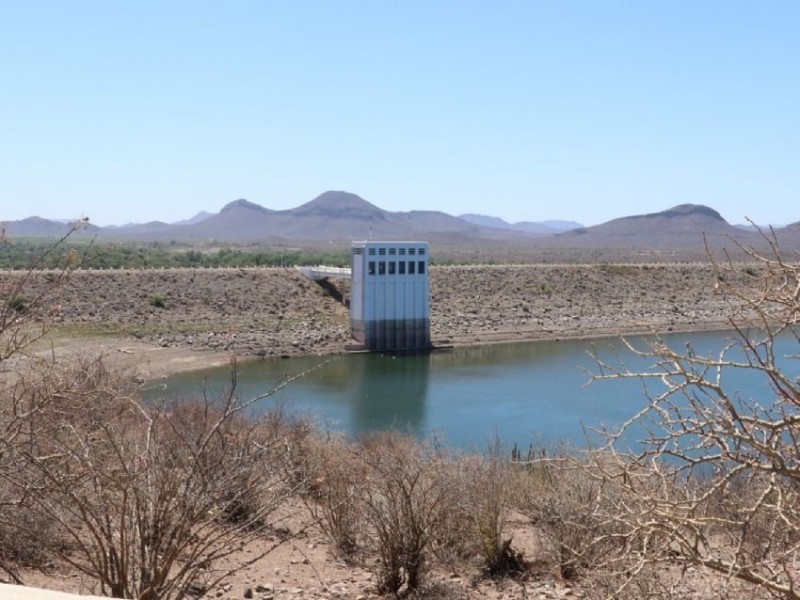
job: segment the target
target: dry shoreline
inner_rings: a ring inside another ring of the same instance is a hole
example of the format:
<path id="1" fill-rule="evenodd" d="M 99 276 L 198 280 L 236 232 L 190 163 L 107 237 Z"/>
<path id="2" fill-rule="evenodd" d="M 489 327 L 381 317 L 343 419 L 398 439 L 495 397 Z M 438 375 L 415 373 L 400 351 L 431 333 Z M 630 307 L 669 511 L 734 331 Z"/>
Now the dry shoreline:
<path id="1" fill-rule="evenodd" d="M 105 355 L 112 363 L 134 368 L 143 380 L 226 364 L 232 360 L 341 353 L 350 341 L 347 304 L 349 282 L 334 282 L 326 288 L 311 282 L 293 269 L 238 269 L 139 271 L 82 271 L 74 273 L 67 285 L 48 298 L 46 276 L 32 277 L 23 292 L 30 298 L 45 294 L 42 306 L 52 322 L 52 333 L 42 351 L 59 353 L 73 351 Z M 467 346 L 500 343 L 608 337 L 668 332 L 728 329 L 734 303 L 715 287 L 718 275 L 709 264 L 664 265 L 546 265 L 431 267 L 431 333 L 435 345 Z M 733 274 L 743 286 L 755 280 L 751 268 Z M 11 286 L 15 273 L 0 274 L 0 285 Z"/>
<path id="2" fill-rule="evenodd" d="M 238 362 L 264 360 L 264 358 L 250 355 L 239 356 L 232 352 L 227 353 L 207 350 L 195 350 L 180 348 L 167 348 L 140 342 L 88 342 L 78 339 L 63 339 L 56 343 L 56 351 L 60 353 L 77 352 L 87 356 L 102 356 L 105 361 L 112 366 L 132 369 L 140 379 L 150 381 L 182 373 L 201 371 Z M 567 340 L 588 340 L 683 332 L 690 333 L 709 331 L 725 331 L 730 329 L 729 323 L 711 322 L 701 327 L 690 326 L 674 328 L 670 331 L 637 328 L 621 328 L 615 331 L 579 332 L 565 332 L 557 336 L 522 336 L 505 333 L 490 338 L 482 338 L 470 341 L 462 340 L 435 343 L 433 349 L 451 347 L 468 347 L 512 343 L 557 342 Z M 333 352 L 326 354 L 314 353 L 315 357 L 338 354 Z"/>

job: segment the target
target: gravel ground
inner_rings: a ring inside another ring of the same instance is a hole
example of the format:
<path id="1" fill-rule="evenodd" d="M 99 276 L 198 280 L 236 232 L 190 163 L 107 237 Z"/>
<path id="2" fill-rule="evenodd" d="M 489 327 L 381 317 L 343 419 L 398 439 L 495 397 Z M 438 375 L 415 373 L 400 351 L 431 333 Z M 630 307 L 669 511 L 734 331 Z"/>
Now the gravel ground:
<path id="1" fill-rule="evenodd" d="M 246 356 L 284 356 L 342 352 L 350 341 L 347 302 L 350 282 L 334 281 L 325 288 L 307 279 L 293 269 L 79 271 L 43 305 L 53 321 L 56 345 L 70 343 L 85 346 L 114 342 L 142 348 L 171 350 L 185 358 L 193 353 Z M 434 344 L 476 344 L 503 341 L 610 335 L 636 332 L 723 328 L 732 311 L 731 300 L 715 289 L 716 275 L 709 265 L 678 265 L 489 266 L 435 267 L 431 269 L 431 325 Z M 30 278 L 21 293 L 32 299 L 46 291 L 50 276 L 43 274 Z M 4 272 L 0 277 L 0 290 L 10 290 L 22 275 Z M 744 266 L 737 275 L 744 286 L 756 280 Z M 195 361 L 184 360 L 187 369 L 196 367 Z"/>
<path id="2" fill-rule="evenodd" d="M 521 339 L 551 339 L 563 337 L 613 335 L 621 333 L 715 328 L 725 326 L 732 310 L 730 300 L 715 288 L 716 274 L 711 266 L 693 264 L 632 266 L 624 265 L 482 267 L 445 267 L 431 270 L 433 338 L 448 338 L 457 343 L 475 343 Z M 743 286 L 751 284 L 754 279 L 744 267 L 738 275 Z"/>

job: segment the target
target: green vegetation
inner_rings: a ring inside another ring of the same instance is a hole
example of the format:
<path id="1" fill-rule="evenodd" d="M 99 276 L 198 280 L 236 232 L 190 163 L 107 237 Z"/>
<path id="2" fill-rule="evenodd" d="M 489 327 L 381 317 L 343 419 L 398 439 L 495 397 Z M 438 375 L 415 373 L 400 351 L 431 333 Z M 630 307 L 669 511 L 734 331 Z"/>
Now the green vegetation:
<path id="1" fill-rule="evenodd" d="M 166 308 L 166 298 L 164 294 L 160 293 L 156 293 L 151 296 L 150 300 L 150 304 L 154 307 L 159 308 Z"/>
<path id="2" fill-rule="evenodd" d="M 82 266 L 86 268 L 109 269 L 258 267 L 286 267 L 323 264 L 342 267 L 349 266 L 350 257 L 347 251 L 323 251 L 311 249 L 271 247 L 251 247 L 243 248 L 229 247 L 201 248 L 173 243 L 167 244 L 156 242 L 146 244 L 96 243 L 77 241 L 67 241 L 59 247 L 59 251 L 44 256 L 44 250 L 53 244 L 32 240 L 16 240 L 12 242 L 6 241 L 0 248 L 0 269 L 25 270 L 34 265 L 43 269 L 56 269 L 61 267 L 70 253 L 78 253 L 84 257 Z"/>
<path id="3" fill-rule="evenodd" d="M 9 308 L 17 312 L 23 312 L 27 309 L 29 301 L 24 295 L 20 293 L 16 293 L 9 299 L 8 304 Z"/>

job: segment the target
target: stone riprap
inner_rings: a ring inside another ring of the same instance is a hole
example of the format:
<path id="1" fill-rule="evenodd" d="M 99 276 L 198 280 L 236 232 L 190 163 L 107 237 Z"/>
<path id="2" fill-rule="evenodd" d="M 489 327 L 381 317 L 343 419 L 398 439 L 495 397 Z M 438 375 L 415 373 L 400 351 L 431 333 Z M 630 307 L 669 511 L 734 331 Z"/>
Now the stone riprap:
<path id="1" fill-rule="evenodd" d="M 293 269 L 168 270 L 79 271 L 44 305 L 57 337 L 112 336 L 120 340 L 136 340 L 161 347 L 231 352 L 243 356 L 274 356 L 342 352 L 350 342 L 348 310 L 345 305 L 349 292 L 349 282 L 332 282 L 324 287 L 307 279 Z M 433 343 L 470 344 L 583 336 L 615 335 L 628 332 L 716 328 L 725 326 L 734 306 L 716 284 L 717 276 L 711 265 L 598 265 L 453 266 L 431 268 L 431 327 Z M 32 300 L 53 280 L 46 273 L 33 275 L 21 293 Z M 736 270 L 735 278 L 743 287 L 759 281 L 751 266 Z M 8 292 L 20 276 L 17 272 L 0 274 L 2 290 Z"/>

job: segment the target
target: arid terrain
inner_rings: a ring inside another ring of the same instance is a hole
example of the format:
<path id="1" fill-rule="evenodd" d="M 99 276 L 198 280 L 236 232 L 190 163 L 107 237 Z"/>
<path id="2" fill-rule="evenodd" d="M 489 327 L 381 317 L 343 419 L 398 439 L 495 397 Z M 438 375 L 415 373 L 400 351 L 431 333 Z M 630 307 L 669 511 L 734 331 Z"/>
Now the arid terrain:
<path id="1" fill-rule="evenodd" d="M 312 527 L 280 545 L 253 565 L 244 569 L 212 591 L 208 597 L 234 600 L 252 598 L 261 600 L 340 599 L 364 600 L 381 597 L 376 592 L 376 578 L 368 568 L 346 563 L 333 555 L 328 540 L 317 527 Z M 472 598 L 488 598 L 495 600 L 526 597 L 536 599 L 582 598 L 584 594 L 576 584 L 562 581 L 553 571 L 541 570 L 526 581 L 483 578 L 478 567 L 466 569 L 439 565 L 431 577 L 434 588 L 438 588 L 441 600 L 454 600 Z M 53 564 L 53 569 L 42 571 L 28 570 L 22 575 L 27 586 L 85 594 L 97 593 L 94 582 Z M 536 558 L 536 534 L 525 519 L 519 518 L 508 523 L 509 532 L 513 532 L 516 548 L 532 558 Z M 299 501 L 287 513 L 285 520 L 278 523 L 278 527 L 295 532 L 307 527 L 309 519 L 305 506 Z M 279 539 L 275 536 L 242 551 L 243 560 L 271 546 Z M 4 589 L 0 584 L 0 598 L 4 598 Z"/>
<path id="2" fill-rule="evenodd" d="M 154 375 L 223 362 L 231 357 L 270 357 L 343 352 L 350 341 L 347 302 L 349 286 L 347 281 L 333 281 L 324 287 L 309 280 L 293 269 L 76 271 L 48 307 L 53 320 L 52 340 L 56 346 L 114 348 L 140 359 L 143 353 L 153 359 L 142 369 Z M 709 265 L 694 263 L 663 265 L 554 265 L 433 267 L 431 271 L 431 327 L 434 344 L 472 344 L 644 332 L 718 328 L 726 326 L 730 310 L 729 300 L 715 290 L 715 270 Z M 33 298 L 48 285 L 48 275 L 35 275 L 23 293 Z M 743 266 L 739 272 L 743 283 L 754 280 L 752 268 Z M 19 275 L 6 273 L 0 281 L 8 288 Z"/>
<path id="3" fill-rule="evenodd" d="M 225 362 L 232 357 L 264 357 L 343 352 L 349 341 L 346 281 L 323 286 L 308 280 L 294 269 L 219 269 L 207 270 L 78 271 L 72 274 L 66 286 L 46 305 L 53 327 L 41 351 L 79 350 L 105 353 L 114 364 L 135 365 L 144 379 Z M 584 265 L 441 267 L 431 268 L 432 336 L 436 344 L 471 344 L 725 327 L 731 311 L 730 299 L 716 289 L 717 275 L 711 266 L 702 264 L 620 265 Z M 315 598 L 364 600 L 377 595 L 374 576 L 367 567 L 347 565 L 333 556 L 325 536 L 315 527 L 305 530 L 309 516 L 298 500 L 278 526 L 299 534 L 210 593 L 213 598 L 252 598 L 288 600 Z M 578 584 L 566 582 L 545 564 L 524 580 L 481 578 L 479 569 L 436 565 L 432 580 L 439 598 L 581 598 L 587 594 Z M 97 592 L 90 581 L 55 563 L 45 570 L 22 570 L 25 584 L 80 593 Z M 505 528 L 516 549 L 535 562 L 542 547 L 535 528 L 523 517 L 511 515 Z M 714 597 L 704 579 L 698 575 L 680 597 Z M 50 277 L 45 273 L 34 276 L 22 292 L 32 299 L 45 291 Z M 743 266 L 735 271 L 745 287 L 758 279 L 752 268 Z M 0 275 L 0 285 L 10 289 L 19 273 Z M 244 548 L 243 557 L 259 549 Z"/>

